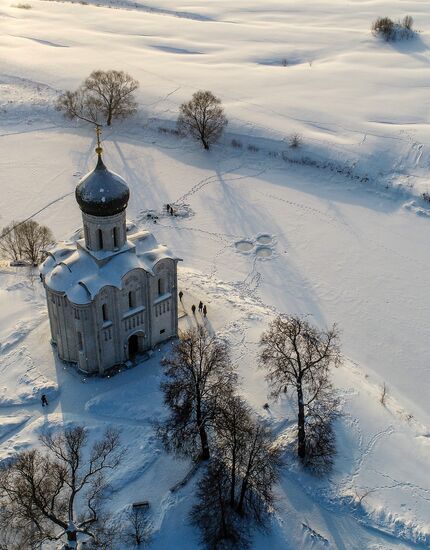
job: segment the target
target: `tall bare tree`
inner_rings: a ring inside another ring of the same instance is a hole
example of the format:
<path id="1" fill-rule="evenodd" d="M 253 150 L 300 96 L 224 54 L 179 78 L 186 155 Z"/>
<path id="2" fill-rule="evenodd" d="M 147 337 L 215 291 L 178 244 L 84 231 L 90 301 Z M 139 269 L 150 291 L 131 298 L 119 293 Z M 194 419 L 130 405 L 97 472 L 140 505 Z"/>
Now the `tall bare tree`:
<path id="1" fill-rule="evenodd" d="M 161 385 L 165 403 L 169 408 L 170 413 L 168 418 L 158 426 L 158 433 L 167 449 L 186 456 L 192 456 L 198 451 L 201 459 L 206 460 L 210 455 L 209 432 L 213 424 L 221 398 L 231 392 L 237 377 L 231 362 L 227 345 L 215 336 L 209 334 L 201 325 L 181 333 L 178 341 L 174 344 L 172 355 L 163 361 L 165 368 L 165 380 Z"/>
<path id="2" fill-rule="evenodd" d="M 107 497 L 108 484 L 106 475 L 109 470 L 115 470 L 119 465 L 124 452 L 120 445 L 118 432 L 112 429 L 107 429 L 104 435 L 87 450 L 88 438 L 86 430 L 79 426 L 52 434 L 43 434 L 40 439 L 45 452 L 36 449 L 23 451 L 7 464 L 3 464 L 0 470 L 0 507 L 3 511 L 3 520 L 8 528 L 13 528 L 28 544 L 28 548 L 39 548 L 45 541 L 66 540 L 66 548 L 76 548 L 76 540 L 79 533 L 96 543 L 101 542 L 106 533 L 103 521 L 103 503 Z"/>
<path id="3" fill-rule="evenodd" d="M 267 373 L 266 377 L 271 387 L 272 396 L 277 397 L 284 393 L 295 392 L 297 399 L 298 421 L 298 455 L 303 462 L 307 459 L 306 416 L 318 408 L 318 400 L 324 396 L 324 400 L 329 404 L 331 392 L 330 369 L 339 365 L 341 361 L 338 330 L 335 325 L 327 330 L 320 330 L 301 317 L 293 316 L 279 317 L 271 322 L 267 331 L 263 333 L 260 340 L 261 352 L 259 357 L 261 366 L 266 369 Z M 335 403 L 334 397 L 332 403 L 334 409 Z"/>
<path id="4" fill-rule="evenodd" d="M 198 484 L 197 491 L 197 501 L 191 510 L 190 517 L 191 523 L 199 530 L 202 544 L 210 550 L 245 549 L 249 547 L 251 539 L 250 534 L 250 529 L 244 525 L 237 513 L 230 507 L 229 494 L 230 481 L 228 467 L 221 461 L 212 459 L 208 465 L 206 472 Z"/>
<path id="5" fill-rule="evenodd" d="M 56 105 L 57 110 L 64 112 L 66 117 L 72 119 L 77 118 L 98 125 L 103 117 L 106 121 L 107 126 L 111 125 L 114 119 L 128 118 L 136 112 L 137 106 L 134 93 L 139 88 L 139 82 L 123 71 L 110 70 L 106 71 L 96 70 L 91 73 L 76 91 L 67 91 L 58 97 Z"/>
<path id="6" fill-rule="evenodd" d="M 223 402 L 222 412 L 218 415 L 215 423 L 216 443 L 212 460 L 199 486 L 198 501 L 191 514 L 192 522 L 201 530 L 203 542 L 210 548 L 222 548 L 221 543 L 227 544 L 234 548 L 246 548 L 250 542 L 250 533 L 253 528 L 261 528 L 265 526 L 269 511 L 274 505 L 273 487 L 278 478 L 281 462 L 279 448 L 275 446 L 271 432 L 254 418 L 245 402 L 239 396 L 229 396 Z"/>
<path id="7" fill-rule="evenodd" d="M 20 260 L 25 260 L 33 264 L 37 264 L 41 262 L 43 258 L 43 253 L 46 248 L 53 243 L 54 239 L 51 230 L 47 227 L 39 224 L 33 220 L 28 220 L 23 222 L 14 222 L 3 228 L 0 237 L 0 251 L 2 255 L 13 261 Z"/>
<path id="8" fill-rule="evenodd" d="M 183 133 L 188 134 L 202 143 L 204 148 L 208 150 L 211 144 L 215 143 L 219 138 L 228 122 L 221 104 L 221 100 L 215 96 L 209 91 L 199 91 L 194 93 L 190 101 L 181 105 L 177 122 L 178 130 Z"/>

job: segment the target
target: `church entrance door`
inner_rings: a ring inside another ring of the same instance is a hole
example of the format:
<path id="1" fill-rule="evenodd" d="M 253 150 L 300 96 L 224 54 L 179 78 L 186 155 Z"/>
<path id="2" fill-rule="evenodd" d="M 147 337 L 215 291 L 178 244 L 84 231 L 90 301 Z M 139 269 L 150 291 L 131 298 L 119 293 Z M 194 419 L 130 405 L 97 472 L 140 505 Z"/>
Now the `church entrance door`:
<path id="1" fill-rule="evenodd" d="M 134 334 L 129 338 L 128 343 L 128 356 L 130 360 L 134 361 L 136 358 L 137 354 L 139 350 L 139 344 L 138 335 Z"/>

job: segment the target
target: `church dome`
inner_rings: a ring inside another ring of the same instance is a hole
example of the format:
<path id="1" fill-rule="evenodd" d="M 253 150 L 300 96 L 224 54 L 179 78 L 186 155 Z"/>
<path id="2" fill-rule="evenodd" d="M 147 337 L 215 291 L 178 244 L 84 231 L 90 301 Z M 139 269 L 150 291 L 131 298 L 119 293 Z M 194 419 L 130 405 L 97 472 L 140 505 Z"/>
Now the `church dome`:
<path id="1" fill-rule="evenodd" d="M 84 213 L 98 217 L 112 216 L 121 212 L 126 209 L 129 198 L 129 189 L 125 181 L 117 174 L 107 169 L 103 162 L 100 153 L 98 161 L 95 169 L 82 178 L 76 188 L 75 195 L 80 208 Z"/>

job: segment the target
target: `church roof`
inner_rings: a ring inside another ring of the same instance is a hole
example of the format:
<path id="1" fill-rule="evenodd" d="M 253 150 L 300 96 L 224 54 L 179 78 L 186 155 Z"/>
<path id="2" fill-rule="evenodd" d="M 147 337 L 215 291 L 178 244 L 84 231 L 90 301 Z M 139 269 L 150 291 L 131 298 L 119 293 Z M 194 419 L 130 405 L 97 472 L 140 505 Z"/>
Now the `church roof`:
<path id="1" fill-rule="evenodd" d="M 96 168 L 83 177 L 77 186 L 75 193 L 76 199 L 82 211 L 87 214 L 95 216 L 111 216 L 121 212 L 127 207 L 129 196 L 129 189 L 126 183 L 121 176 L 107 169 L 104 164 L 100 152 Z"/>
<path id="2" fill-rule="evenodd" d="M 41 267 L 41 272 L 44 276 L 47 287 L 56 292 L 65 293 L 71 303 L 82 305 L 92 302 L 98 293 L 106 286 L 114 286 L 121 290 L 124 276 L 132 270 L 140 268 L 154 275 L 153 267 L 164 258 L 178 260 L 165 245 L 159 245 L 153 235 L 146 230 L 131 236 L 123 249 L 114 254 L 105 262 L 100 262 L 80 244 L 72 243 L 62 243 L 50 251 L 48 257 Z"/>

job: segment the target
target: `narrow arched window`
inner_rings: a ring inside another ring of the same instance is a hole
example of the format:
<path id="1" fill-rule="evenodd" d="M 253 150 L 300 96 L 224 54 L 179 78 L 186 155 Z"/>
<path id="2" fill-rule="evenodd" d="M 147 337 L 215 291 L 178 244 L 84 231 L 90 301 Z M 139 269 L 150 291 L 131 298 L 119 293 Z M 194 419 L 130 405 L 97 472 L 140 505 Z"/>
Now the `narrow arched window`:
<path id="1" fill-rule="evenodd" d="M 158 281 L 158 294 L 161 295 L 165 292 L 165 288 L 164 281 L 162 278 L 159 278 Z"/>
<path id="2" fill-rule="evenodd" d="M 102 306 L 102 310 L 103 322 L 108 321 L 108 311 L 107 306 L 108 305 L 104 304 Z"/>
<path id="3" fill-rule="evenodd" d="M 136 296 L 135 291 L 129 291 L 128 296 L 128 304 L 130 309 L 131 309 L 136 307 Z"/>
<path id="4" fill-rule="evenodd" d="M 114 248 L 118 248 L 118 229 L 119 228 L 115 227 L 113 229 L 113 244 Z"/>
<path id="5" fill-rule="evenodd" d="M 103 248 L 103 233 L 101 229 L 99 229 L 97 230 L 97 234 L 98 246 L 99 250 L 102 250 Z"/>
<path id="6" fill-rule="evenodd" d="M 81 332 L 79 332 L 77 333 L 78 341 L 78 347 L 79 351 L 83 351 L 83 341 Z"/>

